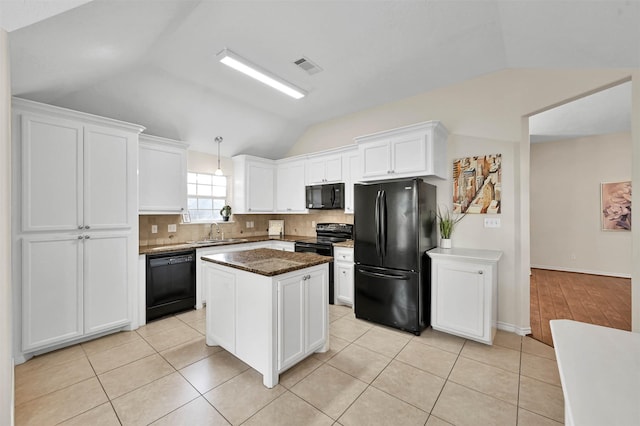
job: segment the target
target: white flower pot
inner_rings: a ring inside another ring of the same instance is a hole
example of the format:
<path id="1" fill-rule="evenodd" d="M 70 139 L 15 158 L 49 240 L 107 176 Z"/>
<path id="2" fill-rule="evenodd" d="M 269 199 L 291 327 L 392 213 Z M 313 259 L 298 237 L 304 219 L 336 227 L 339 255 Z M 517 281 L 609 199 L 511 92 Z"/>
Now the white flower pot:
<path id="1" fill-rule="evenodd" d="M 440 243 L 440 247 L 444 249 L 450 249 L 452 246 L 452 240 L 450 239 L 441 238 Z"/>

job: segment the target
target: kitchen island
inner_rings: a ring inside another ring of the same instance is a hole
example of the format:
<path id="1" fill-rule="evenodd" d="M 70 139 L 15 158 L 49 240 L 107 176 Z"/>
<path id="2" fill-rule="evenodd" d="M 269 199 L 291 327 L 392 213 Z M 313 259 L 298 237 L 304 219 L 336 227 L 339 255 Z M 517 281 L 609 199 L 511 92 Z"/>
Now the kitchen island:
<path id="1" fill-rule="evenodd" d="M 216 254 L 202 257 L 204 288 L 207 302 L 206 321 L 206 343 L 210 346 L 221 346 L 262 374 L 264 386 L 271 388 L 277 384 L 281 373 L 315 352 L 326 352 L 329 346 L 328 327 L 328 264 L 333 258 L 310 253 L 299 253 L 263 248 L 259 249 Z"/>

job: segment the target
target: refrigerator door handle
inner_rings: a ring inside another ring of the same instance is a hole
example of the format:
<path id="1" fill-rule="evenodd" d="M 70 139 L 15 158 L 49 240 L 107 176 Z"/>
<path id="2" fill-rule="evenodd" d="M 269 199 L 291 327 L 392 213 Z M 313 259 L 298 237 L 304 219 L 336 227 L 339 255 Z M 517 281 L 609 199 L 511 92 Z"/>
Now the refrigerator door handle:
<path id="1" fill-rule="evenodd" d="M 386 200 L 386 194 L 384 190 L 382 190 L 380 200 L 380 239 L 381 253 L 384 258 L 386 256 L 387 236 L 387 220 L 386 207 L 387 209 Z"/>
<path id="2" fill-rule="evenodd" d="M 387 274 L 369 271 L 364 269 L 358 268 L 358 271 L 364 275 L 380 278 L 388 279 L 401 280 L 407 280 L 410 278 L 409 277 L 405 275 L 401 275 Z"/>
<path id="3" fill-rule="evenodd" d="M 376 247 L 376 253 L 379 258 L 381 257 L 380 234 L 380 203 L 381 191 L 378 191 L 376 196 L 374 217 L 375 215 L 375 229 L 376 235 L 375 239 Z"/>

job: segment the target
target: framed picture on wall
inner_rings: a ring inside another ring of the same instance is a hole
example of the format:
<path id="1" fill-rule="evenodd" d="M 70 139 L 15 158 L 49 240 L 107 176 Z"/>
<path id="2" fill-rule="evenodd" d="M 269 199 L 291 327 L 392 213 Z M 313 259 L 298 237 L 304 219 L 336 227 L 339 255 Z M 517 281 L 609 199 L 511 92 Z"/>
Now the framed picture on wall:
<path id="1" fill-rule="evenodd" d="M 611 182 L 601 183 L 601 222 L 603 231 L 631 231 L 631 198 L 632 192 L 631 181 L 622 181 L 620 182 Z"/>
<path id="2" fill-rule="evenodd" d="M 453 209 L 455 213 L 501 214 L 501 196 L 502 158 L 500 154 L 487 155 L 454 159 L 453 164 Z"/>

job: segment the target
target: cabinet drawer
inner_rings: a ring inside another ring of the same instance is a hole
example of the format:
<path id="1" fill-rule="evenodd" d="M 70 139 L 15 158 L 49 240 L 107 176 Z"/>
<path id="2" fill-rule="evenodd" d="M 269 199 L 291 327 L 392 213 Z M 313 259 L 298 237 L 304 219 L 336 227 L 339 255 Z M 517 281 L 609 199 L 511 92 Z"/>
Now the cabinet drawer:
<path id="1" fill-rule="evenodd" d="M 353 250 L 354 249 L 348 248 L 342 248 L 336 247 L 338 248 L 334 248 L 334 261 L 339 262 L 347 262 L 352 263 L 354 259 Z"/>

